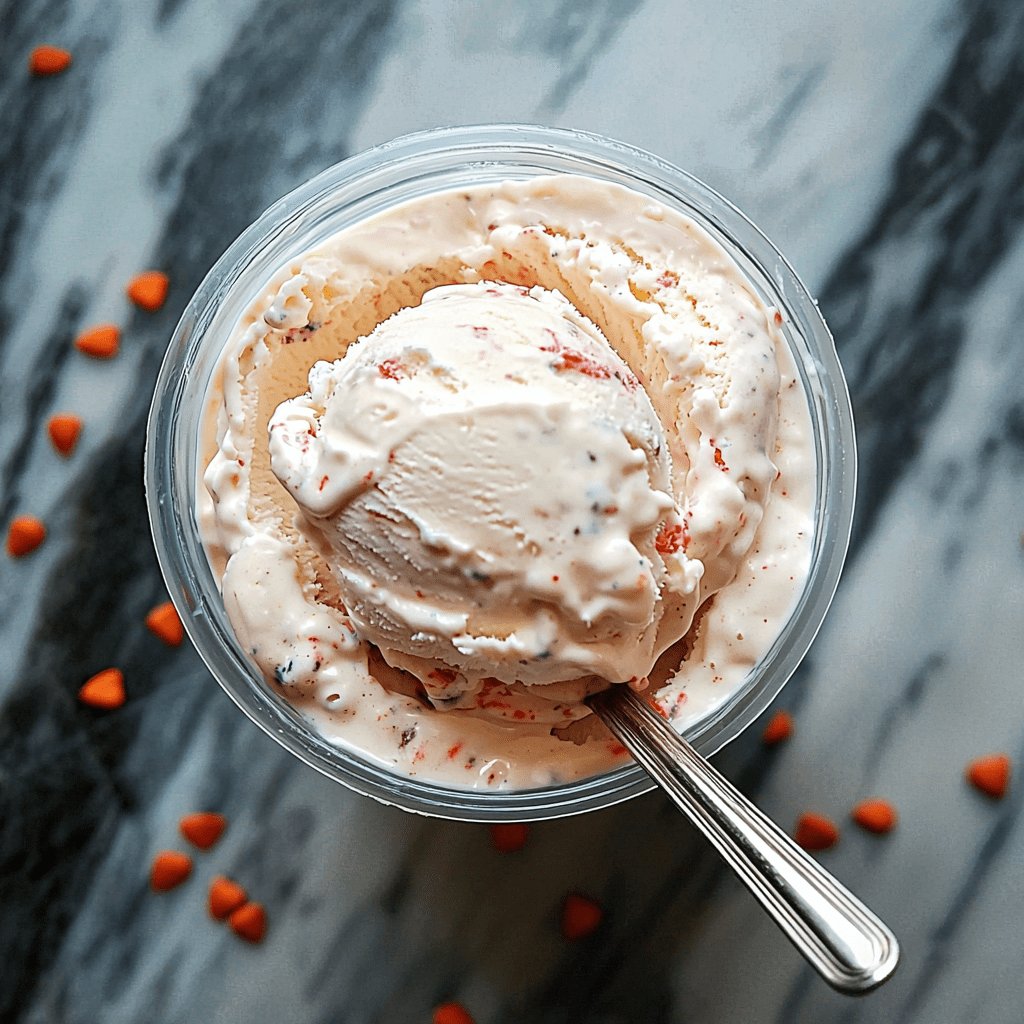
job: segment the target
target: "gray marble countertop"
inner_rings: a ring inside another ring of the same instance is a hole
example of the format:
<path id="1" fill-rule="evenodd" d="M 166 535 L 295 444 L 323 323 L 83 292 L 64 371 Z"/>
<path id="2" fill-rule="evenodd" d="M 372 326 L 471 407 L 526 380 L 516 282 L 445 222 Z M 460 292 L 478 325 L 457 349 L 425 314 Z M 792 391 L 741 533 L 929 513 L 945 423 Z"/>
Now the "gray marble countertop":
<path id="1" fill-rule="evenodd" d="M 991 801 L 964 783 L 964 764 L 993 750 L 1024 757 L 1021 663 L 1024 650 L 1024 338 L 1024 8 L 1011 0 L 867 0 L 860 4 L 542 0 L 349 0 L 20 0 L 0 6 L 0 528 L 26 513 L 47 524 L 47 541 L 29 556 L 0 562 L 0 1019 L 21 1022 L 427 1022 L 436 1004 L 458 999 L 480 1024 L 588 1022 L 1018 1022 L 1024 997 L 1022 785 Z M 854 545 L 837 598 L 809 657 L 774 705 L 792 711 L 797 732 L 784 747 L 764 749 L 760 722 L 715 758 L 717 765 L 786 829 L 808 809 L 839 821 L 842 841 L 820 859 L 895 928 L 905 951 L 899 974 L 876 993 L 854 1001 L 828 990 L 687 825 L 658 793 L 588 816 L 536 825 L 520 854 L 496 855 L 486 827 L 421 819 L 359 797 L 307 769 L 254 727 L 227 699 L 189 647 L 167 648 L 142 625 L 146 611 L 166 598 L 146 523 L 141 473 L 145 418 L 157 369 L 177 317 L 218 254 L 274 199 L 341 158 L 413 129 L 494 121 L 525 121 L 588 129 L 653 151 L 717 187 L 766 231 L 820 299 L 848 375 L 858 424 L 861 472 Z M 178 841 L 178 817 L 197 808 L 225 813 L 230 827 L 183 887 L 158 897 L 147 886 L 152 855 Z M 269 933 L 256 947 L 206 917 L 206 883 L 218 872 L 240 879 L 268 909 Z M 558 933 L 559 906 L 570 890 L 599 899 L 605 918 L 593 936 L 571 945 Z M 84 679 L 111 664 L 124 669 L 129 700 L 104 714 L 75 701 Z M 144 267 L 168 272 L 171 292 L 159 313 L 131 309 L 124 284 Z M 899 808 L 900 826 L 888 836 L 867 835 L 847 820 L 851 806 L 880 795 Z M 124 329 L 115 360 L 87 360 L 70 345 L 81 329 L 110 320 Z M 56 411 L 83 417 L 82 439 L 69 459 L 54 453 L 44 427 Z M 40 42 L 69 48 L 73 65 L 50 79 L 27 74 L 28 53 Z"/>

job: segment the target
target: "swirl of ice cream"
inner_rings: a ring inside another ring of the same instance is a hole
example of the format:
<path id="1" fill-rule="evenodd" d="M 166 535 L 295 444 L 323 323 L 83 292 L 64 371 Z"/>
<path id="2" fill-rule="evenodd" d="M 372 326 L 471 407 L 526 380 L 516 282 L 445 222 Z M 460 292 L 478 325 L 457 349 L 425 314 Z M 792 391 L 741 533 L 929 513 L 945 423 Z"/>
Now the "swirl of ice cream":
<path id="1" fill-rule="evenodd" d="M 414 673 L 438 707 L 472 707 L 486 679 L 537 686 L 576 681 L 576 700 L 589 689 L 644 678 L 660 652 L 682 634 L 678 614 L 667 631 L 659 629 L 668 600 L 695 605 L 702 565 L 681 552 L 662 553 L 656 540 L 675 504 L 668 451 L 661 423 L 637 378 L 596 327 L 556 292 L 483 282 L 439 287 L 424 294 L 422 304 L 397 311 L 334 363 L 317 362 L 309 373 L 310 391 L 279 406 L 269 425 L 272 470 L 296 501 L 339 585 L 340 595 L 360 637 L 376 645 L 390 665 Z M 553 692 L 563 701 L 570 693 L 564 685 Z"/>

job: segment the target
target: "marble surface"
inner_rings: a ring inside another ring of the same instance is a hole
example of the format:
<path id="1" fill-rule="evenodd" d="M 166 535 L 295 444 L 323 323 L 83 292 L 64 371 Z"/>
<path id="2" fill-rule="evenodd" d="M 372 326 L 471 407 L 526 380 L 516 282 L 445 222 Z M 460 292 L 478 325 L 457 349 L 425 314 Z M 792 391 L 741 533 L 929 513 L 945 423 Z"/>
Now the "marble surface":
<path id="1" fill-rule="evenodd" d="M 15 1022 L 418 1022 L 443 1000 L 459 999 L 480 1024 L 588 1022 L 1017 1022 L 1024 996 L 1021 784 L 996 803 L 968 789 L 962 768 L 972 757 L 1000 749 L 1022 764 L 1024 388 L 1024 9 L 1012 0 L 866 0 L 862 3 L 597 0 L 299 2 L 283 0 L 20 0 L 0 6 L 0 528 L 24 512 L 47 523 L 48 540 L 28 558 L 0 558 L 0 1019 Z M 820 859 L 892 925 L 905 949 L 899 974 L 874 995 L 851 1001 L 822 984 L 690 828 L 657 793 L 590 816 L 535 826 L 526 850 L 503 858 L 492 852 L 486 827 L 420 819 L 351 794 L 295 762 L 230 704 L 189 648 L 166 648 L 142 626 L 145 612 L 165 597 L 145 521 L 141 466 L 147 402 L 170 331 L 194 288 L 222 250 L 268 203 L 334 161 L 407 130 L 502 119 L 587 128 L 651 150 L 695 173 L 737 202 L 791 258 L 831 321 L 855 401 L 862 469 L 854 547 L 836 602 L 810 656 L 776 703 L 793 711 L 798 731 L 784 748 L 764 750 L 755 727 L 715 758 L 720 768 L 787 829 L 806 808 L 839 820 L 843 839 Z M 150 857 L 177 840 L 178 816 L 196 808 L 223 811 L 230 828 L 181 889 L 156 897 L 146 884 Z M 269 910 L 267 941 L 251 947 L 205 917 L 205 885 L 215 872 L 237 877 Z M 606 918 L 592 938 L 568 945 L 557 931 L 558 907 L 568 890 L 599 898 Z M 83 679 L 110 664 L 124 669 L 130 699 L 120 711 L 100 713 L 74 700 Z M 892 799 L 902 818 L 894 834 L 875 838 L 846 822 L 851 805 L 870 794 Z M 89 361 L 70 346 L 78 330 L 108 319 L 124 327 L 122 350 L 112 362 Z M 168 304 L 155 315 L 128 307 L 124 282 L 149 266 L 169 272 Z M 42 41 L 68 47 L 76 61 L 62 76 L 35 80 L 25 71 L 29 50 Z M 69 460 L 55 454 L 44 433 L 48 416 L 68 410 L 85 420 L 81 443 Z"/>

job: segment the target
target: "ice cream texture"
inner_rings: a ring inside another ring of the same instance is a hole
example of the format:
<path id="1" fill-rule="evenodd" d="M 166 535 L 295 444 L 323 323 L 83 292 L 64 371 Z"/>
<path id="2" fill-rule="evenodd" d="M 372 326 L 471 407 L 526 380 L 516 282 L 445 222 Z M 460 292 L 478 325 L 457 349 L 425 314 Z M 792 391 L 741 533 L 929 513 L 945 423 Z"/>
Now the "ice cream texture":
<path id="1" fill-rule="evenodd" d="M 434 288 L 418 306 L 399 310 L 335 363 L 318 362 L 310 372 L 310 392 L 279 407 L 270 423 L 271 468 L 293 496 L 318 538 L 357 633 L 379 648 L 387 663 L 417 675 L 435 704 L 473 708 L 486 679 L 508 684 L 559 686 L 558 697 L 580 699 L 591 689 L 646 676 L 658 652 L 680 637 L 678 615 L 662 630 L 665 606 L 695 593 L 702 567 L 681 553 L 662 555 L 655 538 L 668 511 L 674 510 L 668 454 L 660 422 L 637 378 L 598 331 L 557 292 L 484 282 Z"/>
<path id="2" fill-rule="evenodd" d="M 198 516 L 235 636 L 265 676 L 327 739 L 395 771 L 458 786 L 531 787 L 588 775 L 621 763 L 625 754 L 589 717 L 582 697 L 613 684 L 646 688 L 662 712 L 682 728 L 729 697 L 775 639 L 807 577 L 813 531 L 815 464 L 807 400 L 776 320 L 733 262 L 705 232 L 683 215 L 619 185 L 564 174 L 430 194 L 353 225 L 279 270 L 234 329 L 208 396 Z"/>

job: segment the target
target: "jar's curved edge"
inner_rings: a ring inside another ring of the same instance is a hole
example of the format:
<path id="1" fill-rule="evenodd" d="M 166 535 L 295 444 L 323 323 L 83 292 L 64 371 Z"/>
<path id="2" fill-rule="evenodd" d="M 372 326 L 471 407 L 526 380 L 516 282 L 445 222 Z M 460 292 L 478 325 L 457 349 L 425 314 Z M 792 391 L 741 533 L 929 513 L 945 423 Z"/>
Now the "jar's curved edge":
<path id="1" fill-rule="evenodd" d="M 800 635 L 798 655 L 776 670 L 771 686 L 762 688 L 743 707 L 742 722 L 735 716 L 736 702 L 728 702 L 697 724 L 692 742 L 707 757 L 736 737 L 772 701 L 796 669 L 821 626 L 836 590 L 852 530 L 856 469 L 852 409 L 834 342 L 812 296 L 784 255 L 744 213 L 694 175 L 642 149 L 584 131 L 525 124 L 486 124 L 427 130 L 400 137 L 338 162 L 275 202 L 233 242 L 206 275 L 177 324 L 159 373 L 147 429 L 145 476 L 148 513 L 161 571 L 187 630 L 208 668 L 238 707 L 265 732 L 314 769 L 364 795 L 408 811 L 456 820 L 489 821 L 536 820 L 565 816 L 615 804 L 654 789 L 654 784 L 636 765 L 550 789 L 486 792 L 410 783 L 404 776 L 388 775 L 384 786 L 332 759 L 313 753 L 246 702 L 246 689 L 230 686 L 209 660 L 187 590 L 174 568 L 168 525 L 179 526 L 168 498 L 174 487 L 172 460 L 161 463 L 157 451 L 168 442 L 165 399 L 171 389 L 176 400 L 181 390 L 172 388 L 189 330 L 225 272 L 255 247 L 270 225 L 285 222 L 328 190 L 383 166 L 393 167 L 424 146 L 461 152 L 490 146 L 496 153 L 516 142 L 530 142 L 539 151 L 562 152 L 569 143 L 585 146 L 586 156 L 633 175 L 637 169 L 613 163 L 611 156 L 630 156 L 648 169 L 684 183 L 725 210 L 758 239 L 798 297 L 801 316 L 814 310 L 809 326 L 818 346 L 813 355 L 824 362 L 824 379 L 831 385 L 833 410 L 850 445 L 832 464 L 840 469 L 837 485 L 846 510 L 832 539 L 829 563 L 812 596 L 807 593 L 788 624 L 813 601 L 813 623 Z M 574 799 L 549 801 L 554 791 Z M 589 789 L 606 789 L 592 798 Z M 772 650 L 782 643 L 784 629 Z M 715 724 L 731 718 L 725 728 Z"/>

